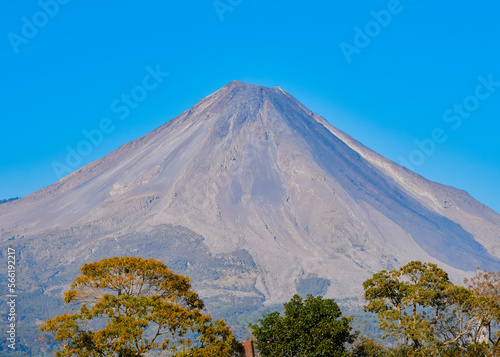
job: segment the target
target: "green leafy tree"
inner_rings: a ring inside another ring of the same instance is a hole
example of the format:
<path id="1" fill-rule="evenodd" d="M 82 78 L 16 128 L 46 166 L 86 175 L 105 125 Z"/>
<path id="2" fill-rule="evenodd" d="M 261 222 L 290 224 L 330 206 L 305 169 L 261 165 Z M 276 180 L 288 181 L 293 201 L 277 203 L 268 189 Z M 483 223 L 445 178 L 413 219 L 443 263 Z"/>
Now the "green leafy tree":
<path id="1" fill-rule="evenodd" d="M 204 305 L 196 293 L 191 288 L 189 278 L 175 274 L 160 261 L 133 257 L 116 257 L 85 265 L 81 269 L 82 274 L 75 279 L 70 290 L 65 293 L 64 302 L 80 307 L 45 322 L 40 329 L 46 333 L 44 338 L 55 341 L 59 341 L 62 345 L 55 356 L 140 356 L 147 351 L 156 350 L 168 350 L 183 356 L 226 356 L 237 355 L 241 350 L 231 331 L 222 320 L 212 322 L 211 317 L 202 313 Z M 197 336 L 196 343 L 189 336 Z"/>
<path id="2" fill-rule="evenodd" d="M 278 312 L 272 312 L 265 315 L 259 320 L 259 324 L 250 324 L 256 343 L 256 347 L 262 357 L 271 356 L 275 357 L 294 356 L 323 357 L 350 356 L 347 352 L 346 345 L 353 342 L 356 336 L 351 331 L 351 318 L 343 317 L 340 309 L 333 299 L 322 299 L 322 296 L 314 297 L 310 295 L 304 300 L 296 294 L 289 302 L 284 304 L 285 310 L 283 316 Z"/>

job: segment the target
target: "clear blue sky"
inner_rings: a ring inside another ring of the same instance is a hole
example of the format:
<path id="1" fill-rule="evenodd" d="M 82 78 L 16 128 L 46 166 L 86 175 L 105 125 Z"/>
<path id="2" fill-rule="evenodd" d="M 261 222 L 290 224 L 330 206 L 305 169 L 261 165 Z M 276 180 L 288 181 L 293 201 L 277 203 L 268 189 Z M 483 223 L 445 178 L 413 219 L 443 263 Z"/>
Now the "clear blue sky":
<path id="1" fill-rule="evenodd" d="M 357 2 L 349 1 L 266 1 L 260 0 L 152 1 L 43 1 L 24 0 L 4 2 L 0 5 L 0 74 L 1 82 L 0 111 L 2 139 L 0 143 L 0 198 L 26 195 L 58 180 L 53 163 L 61 163 L 72 170 L 101 157 L 125 143 L 146 133 L 181 113 L 202 98 L 234 79 L 269 86 L 281 86 L 311 109 L 374 150 L 430 179 L 463 189 L 495 210 L 500 212 L 500 86 L 494 82 L 500 82 L 500 2 L 491 0 L 478 3 L 450 1 L 430 2 L 414 0 Z M 81 158 L 81 163 L 68 165 L 66 155 L 86 138 L 82 132 L 98 129 L 104 118 L 111 120 L 112 129 Z M 155 88 L 145 92 L 138 88 L 146 77 L 148 87 L 153 88 L 154 80 L 148 76 L 148 67 L 170 73 Z M 126 104 L 121 94 L 130 95 L 135 89 L 135 98 L 146 99 Z M 434 138 L 431 132 L 441 129 Z"/>

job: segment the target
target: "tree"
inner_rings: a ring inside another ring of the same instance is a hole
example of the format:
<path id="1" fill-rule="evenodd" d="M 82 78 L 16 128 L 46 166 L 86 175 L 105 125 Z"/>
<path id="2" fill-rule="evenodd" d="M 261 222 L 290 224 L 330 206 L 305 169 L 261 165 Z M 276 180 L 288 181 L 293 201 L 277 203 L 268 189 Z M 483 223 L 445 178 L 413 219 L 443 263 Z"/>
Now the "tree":
<path id="1" fill-rule="evenodd" d="M 351 357 L 383 357 L 388 356 L 389 351 L 386 350 L 386 348 L 372 339 L 362 336 L 361 336 L 352 347 L 350 354 Z"/>
<path id="2" fill-rule="evenodd" d="M 256 347 L 262 357 L 271 356 L 275 357 L 288 356 L 307 356 L 313 357 L 348 356 L 345 344 L 353 342 L 357 334 L 352 334 L 350 324 L 352 319 L 343 317 L 340 309 L 333 299 L 322 299 L 322 296 L 314 297 L 310 295 L 304 300 L 296 294 L 289 302 L 284 304 L 285 310 L 283 315 L 276 311 L 265 315 L 259 320 L 259 324 L 250 324 L 256 343 Z"/>
<path id="3" fill-rule="evenodd" d="M 483 324 L 481 318 L 484 300 L 476 296 L 473 291 L 461 286 L 457 286 L 450 283 L 445 292 L 444 308 L 441 313 L 435 324 L 435 333 L 444 346 L 448 346 L 457 348 L 466 351 L 470 345 L 480 343 L 478 332 Z"/>
<path id="4" fill-rule="evenodd" d="M 160 261 L 133 257 L 116 257 L 85 265 L 81 269 L 82 275 L 78 276 L 64 296 L 64 302 L 80 307 L 77 311 L 73 310 L 46 321 L 40 329 L 46 333 L 45 338 L 61 342 L 63 346 L 54 354 L 61 356 L 141 356 L 145 352 L 157 349 L 168 350 L 183 356 L 230 356 L 233 352 L 241 350 L 231 331 L 222 320 L 218 320 L 212 324 L 210 316 L 200 313 L 204 306 L 197 293 L 191 289 L 189 278 L 175 274 Z M 192 340 L 197 337 L 197 346 Z"/>
<path id="5" fill-rule="evenodd" d="M 22 197 L 19 197 L 15 196 L 17 197 L 7 198 L 9 199 L 4 199 L 0 200 L 0 204 L 6 203 L 9 202 L 20 199 Z"/>
<path id="6" fill-rule="evenodd" d="M 437 355 L 444 355 L 453 351 L 453 355 L 459 355 L 457 351 L 466 355 L 472 351 L 476 351 L 474 355 L 480 355 L 478 351 L 484 350 L 484 346 L 480 346 L 480 341 L 478 333 L 488 320 L 485 316 L 485 308 L 492 305 L 484 298 L 464 287 L 454 285 L 449 281 L 447 273 L 433 264 L 413 261 L 397 270 L 387 271 L 383 270 L 364 282 L 365 298 L 369 303 L 364 309 L 378 314 L 380 328 L 388 333 L 383 338 L 390 336 L 409 348 L 409 354 L 414 356 Z"/>
<path id="7" fill-rule="evenodd" d="M 439 344 L 434 334 L 434 325 L 440 313 L 445 308 L 445 291 L 450 285 L 447 273 L 440 269 L 434 264 L 413 261 L 397 270 L 387 271 L 383 270 L 364 282 L 365 298 L 368 302 L 366 311 L 374 312 L 378 314 L 381 329 L 388 332 L 383 338 L 390 336 L 397 340 L 404 341 L 411 341 L 414 351 L 419 351 L 422 356 L 430 352 L 436 353 Z"/>
<path id="8" fill-rule="evenodd" d="M 480 324 L 478 328 L 478 342 L 491 343 L 493 352 L 496 354 L 500 354 L 500 331 L 493 337 L 491 331 L 494 324 L 498 325 L 500 318 L 500 272 L 489 272 L 484 270 L 478 272 L 475 276 L 470 279 L 465 279 L 464 282 L 475 295 L 478 300 L 480 308 L 477 310 L 475 315 Z"/>

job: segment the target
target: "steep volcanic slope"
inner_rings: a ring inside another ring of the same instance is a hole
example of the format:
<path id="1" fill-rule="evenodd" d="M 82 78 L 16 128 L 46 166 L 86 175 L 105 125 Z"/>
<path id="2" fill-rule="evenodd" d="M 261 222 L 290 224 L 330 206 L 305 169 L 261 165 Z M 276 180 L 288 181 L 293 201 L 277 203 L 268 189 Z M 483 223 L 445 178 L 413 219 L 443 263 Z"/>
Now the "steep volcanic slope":
<path id="1" fill-rule="evenodd" d="M 426 180 L 371 151 L 306 108 L 279 87 L 267 88 L 234 81 L 202 100 L 183 114 L 143 137 L 126 144 L 107 156 L 84 167 L 56 183 L 29 196 L 0 206 L 1 240 L 18 246 L 21 251 L 21 269 L 26 279 L 26 289 L 34 293 L 39 286 L 45 295 L 58 296 L 84 263 L 112 255 L 135 255 L 162 259 L 178 271 L 192 276 L 201 295 L 215 302 L 243 300 L 269 304 L 288 300 L 295 291 L 319 293 L 342 299 L 358 298 L 361 293 L 361 283 L 375 271 L 397 267 L 413 259 L 436 262 L 458 279 L 479 267 L 491 270 L 500 270 L 500 216 L 461 191 Z"/>

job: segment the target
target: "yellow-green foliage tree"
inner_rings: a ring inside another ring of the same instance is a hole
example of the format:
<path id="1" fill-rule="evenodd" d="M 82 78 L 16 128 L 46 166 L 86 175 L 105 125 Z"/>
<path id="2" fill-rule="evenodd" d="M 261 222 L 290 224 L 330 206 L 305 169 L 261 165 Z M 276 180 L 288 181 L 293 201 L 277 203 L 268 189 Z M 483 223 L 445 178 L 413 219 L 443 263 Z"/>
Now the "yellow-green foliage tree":
<path id="1" fill-rule="evenodd" d="M 471 290 L 461 286 L 456 286 L 449 281 L 447 273 L 434 264 L 413 261 L 397 270 L 384 271 L 374 274 L 372 278 L 364 282 L 365 298 L 369 304 L 364 309 L 378 314 L 381 329 L 388 333 L 384 337 L 390 336 L 408 347 L 408 354 L 412 356 L 443 355 L 451 351 L 455 354 L 473 350 L 483 350 L 484 346 L 480 346 L 479 332 L 492 318 L 496 311 L 491 299 L 487 299 Z M 493 312 L 488 313 L 485 309 Z"/>
<path id="2" fill-rule="evenodd" d="M 391 336 L 402 343 L 410 356 L 425 356 L 429 355 L 452 356 L 470 355 L 479 356 L 486 355 L 488 348 L 494 353 L 498 354 L 499 334 L 494 339 L 491 335 L 491 325 L 500 320 L 500 273 L 481 272 L 470 280 L 464 280 L 469 287 L 458 286 L 451 283 L 446 272 L 434 264 L 413 261 L 397 270 L 381 271 L 363 283 L 368 304 L 364 309 L 378 314 L 380 328 L 388 333 L 384 337 Z"/>
<path id="3" fill-rule="evenodd" d="M 500 355 L 500 331 L 498 331 L 498 327 L 500 320 L 500 272 L 490 272 L 483 270 L 485 271 L 479 271 L 475 276 L 470 279 L 465 279 L 464 282 L 480 302 L 479 307 L 476 312 L 476 319 L 481 322 L 480 334 L 481 342 L 491 343 L 492 354 L 496 355 Z M 496 334 L 492 333 L 493 328 L 497 330 Z"/>
<path id="4" fill-rule="evenodd" d="M 431 319 L 426 318 L 426 313 L 422 308 L 431 308 L 437 315 L 442 308 L 444 293 L 449 284 L 448 275 L 434 264 L 417 262 L 411 262 L 398 270 L 386 271 L 381 271 L 363 283 L 365 291 L 365 298 L 370 303 L 365 307 L 367 311 L 378 313 L 381 328 L 397 340 L 410 340 L 416 352 L 420 350 L 422 356 L 430 352 L 435 352 L 438 342 L 435 338 Z"/>
<path id="5" fill-rule="evenodd" d="M 183 356 L 238 356 L 242 348 L 236 341 L 231 331 L 221 319 L 213 323 L 210 316 L 201 312 L 204 306 L 197 293 L 192 290 L 189 278 L 175 274 L 160 261 L 133 257 L 116 257 L 85 265 L 81 269 L 82 274 L 75 279 L 70 290 L 65 293 L 64 302 L 80 308 L 46 321 L 40 329 L 46 333 L 44 338 L 62 343 L 60 349 L 54 353 L 58 356 L 139 356 L 148 351 L 155 350 L 168 350 Z M 196 336 L 195 342 L 190 336 Z"/>

